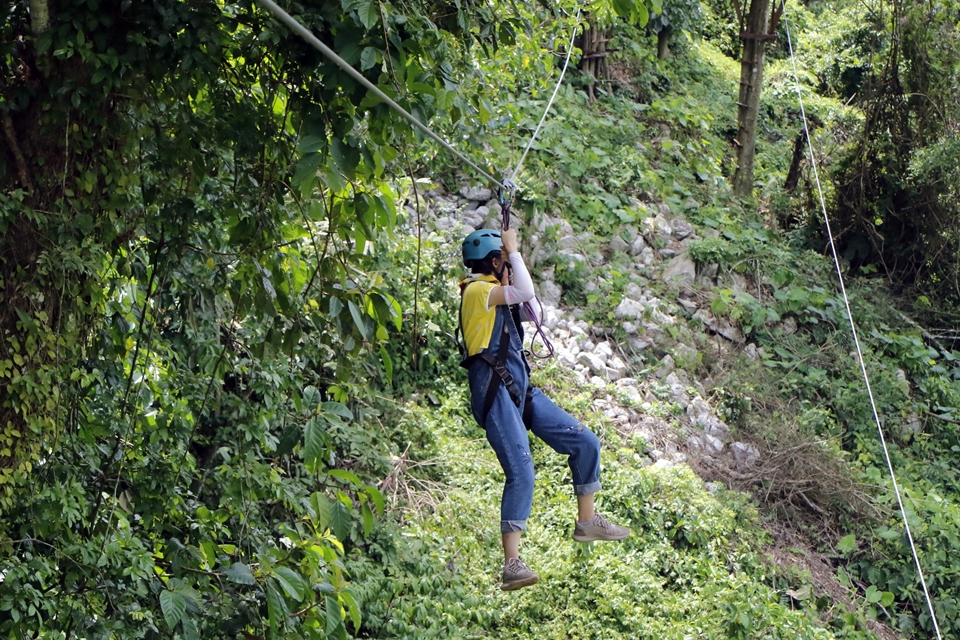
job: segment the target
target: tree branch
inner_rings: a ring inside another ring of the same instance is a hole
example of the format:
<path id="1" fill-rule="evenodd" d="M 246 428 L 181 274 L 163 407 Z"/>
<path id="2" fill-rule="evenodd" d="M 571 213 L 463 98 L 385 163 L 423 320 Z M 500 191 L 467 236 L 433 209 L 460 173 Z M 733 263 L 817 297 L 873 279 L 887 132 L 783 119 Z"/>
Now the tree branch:
<path id="1" fill-rule="evenodd" d="M 12 118 L 9 113 L 4 113 L 3 118 L 3 128 L 11 150 L 14 156 L 18 172 L 21 185 L 26 191 L 32 194 L 35 190 L 30 179 L 25 158 L 22 153 L 17 140 Z"/>

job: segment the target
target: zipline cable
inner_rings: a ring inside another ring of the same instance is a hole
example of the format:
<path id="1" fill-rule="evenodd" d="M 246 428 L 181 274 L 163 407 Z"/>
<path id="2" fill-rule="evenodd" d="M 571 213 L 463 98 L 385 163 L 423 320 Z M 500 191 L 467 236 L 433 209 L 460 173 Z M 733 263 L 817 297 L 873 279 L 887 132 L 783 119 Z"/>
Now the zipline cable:
<path id="1" fill-rule="evenodd" d="M 782 12 L 787 41 L 804 129 L 808 147 L 809 157 L 817 188 L 824 222 L 828 237 L 841 291 L 855 346 L 858 359 L 888 468 L 903 523 L 931 618 L 938 640 L 943 640 L 933 604 L 924 575 L 908 520 L 907 514 L 895 473 L 866 368 L 855 322 L 853 318 L 834 238 L 830 224 L 819 174 L 802 97 L 796 63 L 785 6 L 785 0 L 781 0 Z"/>
<path id="2" fill-rule="evenodd" d="M 500 190 L 499 197 L 502 209 L 502 227 L 504 231 L 509 228 L 512 200 L 516 187 L 514 180 L 518 176 L 526 157 L 533 145 L 547 117 L 561 85 L 571 58 L 574 43 L 578 29 L 574 27 L 571 32 L 570 41 L 568 45 L 566 58 L 559 77 L 541 118 L 515 168 L 505 178 L 504 182 L 505 186 Z M 539 315 L 529 301 L 522 304 L 535 328 L 530 344 L 530 353 L 534 358 L 543 359 L 554 357 L 555 349 L 543 330 L 544 314 L 543 303 L 536 296 Z M 535 345 L 538 337 L 548 351 L 543 356 L 537 352 Z M 581 10 L 578 6 L 575 24 L 579 25 Z"/>
<path id="3" fill-rule="evenodd" d="M 526 157 L 538 135 L 546 119 L 552 105 L 557 95 L 570 61 L 574 43 L 577 33 L 576 26 L 571 30 L 571 36 L 567 51 L 566 59 L 555 87 L 542 116 L 523 153 L 517 165 L 508 177 L 511 180 L 515 181 L 521 169 Z M 578 6 L 576 17 L 576 24 L 579 25 L 581 10 Z"/>
<path id="4" fill-rule="evenodd" d="M 498 180 L 444 140 L 388 96 L 380 89 L 363 76 L 331 49 L 324 44 L 309 30 L 299 23 L 285 11 L 271 0 L 257 0 L 293 31 L 328 58 L 367 89 L 372 92 L 403 117 L 433 140 L 458 157 L 486 178 L 502 188 L 506 187 Z"/>

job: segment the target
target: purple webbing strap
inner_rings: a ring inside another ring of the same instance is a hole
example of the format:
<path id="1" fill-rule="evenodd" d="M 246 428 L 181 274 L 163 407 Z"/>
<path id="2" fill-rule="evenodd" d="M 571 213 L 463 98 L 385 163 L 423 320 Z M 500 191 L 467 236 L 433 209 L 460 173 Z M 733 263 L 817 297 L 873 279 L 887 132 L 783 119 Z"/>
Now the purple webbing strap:
<path id="1" fill-rule="evenodd" d="M 539 317 L 534 311 L 533 306 L 529 301 L 523 303 L 523 307 L 527 310 L 527 314 L 533 322 L 535 329 L 531 338 L 530 353 L 534 358 L 541 359 L 546 359 L 555 356 L 555 348 L 546 336 L 542 326 L 543 320 L 543 305 L 538 296 L 535 296 L 537 300 L 540 311 Z M 538 336 L 548 352 L 544 355 L 539 354 L 536 349 L 536 343 Z"/>

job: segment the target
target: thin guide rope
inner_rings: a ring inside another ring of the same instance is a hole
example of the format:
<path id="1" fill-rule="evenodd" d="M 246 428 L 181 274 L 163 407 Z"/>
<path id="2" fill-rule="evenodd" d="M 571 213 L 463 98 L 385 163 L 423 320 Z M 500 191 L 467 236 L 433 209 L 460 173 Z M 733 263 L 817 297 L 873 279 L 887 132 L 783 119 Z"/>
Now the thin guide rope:
<path id="1" fill-rule="evenodd" d="M 465 162 L 483 176 L 499 186 L 504 187 L 500 181 L 474 163 L 466 156 L 452 146 L 393 100 L 363 76 L 331 49 L 324 44 L 309 30 L 299 23 L 285 11 L 271 0 L 257 0 L 292 30 L 333 62 L 358 82 L 386 103 L 393 109 L 417 128 L 433 140 Z"/>
<path id="2" fill-rule="evenodd" d="M 565 62 L 558 80 L 542 116 L 523 153 L 516 167 L 509 176 L 510 179 L 515 181 L 521 169 L 525 159 L 538 135 L 546 119 L 552 105 L 557 95 L 570 61 L 574 43 L 578 29 L 581 10 L 578 6 L 576 18 L 576 25 L 572 30 L 570 40 L 567 49 L 567 54 Z"/>
<path id="3" fill-rule="evenodd" d="M 914 561 L 923 590 L 928 608 L 938 640 L 943 640 L 933 604 L 923 572 L 896 477 L 867 372 L 855 322 L 853 318 L 834 239 L 828 216 L 822 187 L 804 107 L 796 64 L 785 7 L 785 0 L 781 0 L 784 24 L 801 114 L 812 168 L 818 192 L 823 217 L 851 330 L 861 371 L 863 377 L 894 490 Z"/>

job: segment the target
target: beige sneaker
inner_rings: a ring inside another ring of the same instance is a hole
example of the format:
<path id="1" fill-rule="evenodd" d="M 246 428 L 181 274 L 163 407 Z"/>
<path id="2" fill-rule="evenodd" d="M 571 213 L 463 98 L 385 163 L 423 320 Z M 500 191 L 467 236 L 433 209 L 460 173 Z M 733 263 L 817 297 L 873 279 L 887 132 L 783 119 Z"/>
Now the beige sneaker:
<path id="1" fill-rule="evenodd" d="M 595 514 L 594 518 L 586 524 L 581 526 L 577 521 L 572 538 L 576 541 L 581 542 L 588 542 L 604 540 L 620 540 L 630 536 L 630 530 L 626 527 L 611 523 L 599 514 Z"/>
<path id="2" fill-rule="evenodd" d="M 537 583 L 539 579 L 538 575 L 531 570 L 520 558 L 511 558 L 503 567 L 501 590 L 506 591 L 516 590 Z"/>

